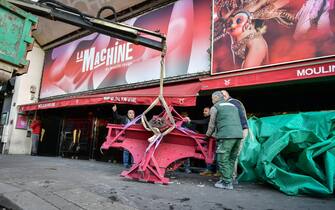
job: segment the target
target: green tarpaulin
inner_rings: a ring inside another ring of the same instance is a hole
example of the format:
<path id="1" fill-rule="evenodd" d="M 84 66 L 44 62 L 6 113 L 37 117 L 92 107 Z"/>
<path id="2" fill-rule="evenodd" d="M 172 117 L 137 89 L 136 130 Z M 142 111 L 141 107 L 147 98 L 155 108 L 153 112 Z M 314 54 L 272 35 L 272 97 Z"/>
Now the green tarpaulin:
<path id="1" fill-rule="evenodd" d="M 263 181 L 271 184 L 286 194 L 291 195 L 307 194 L 313 196 L 329 196 L 334 193 L 335 167 L 335 111 L 328 111 L 326 112 L 313 112 L 275 116 L 260 118 L 253 117 L 248 120 L 250 129 L 250 133 L 244 144 L 244 147 L 240 155 L 239 161 L 243 171 L 239 178 L 240 181 Z"/>

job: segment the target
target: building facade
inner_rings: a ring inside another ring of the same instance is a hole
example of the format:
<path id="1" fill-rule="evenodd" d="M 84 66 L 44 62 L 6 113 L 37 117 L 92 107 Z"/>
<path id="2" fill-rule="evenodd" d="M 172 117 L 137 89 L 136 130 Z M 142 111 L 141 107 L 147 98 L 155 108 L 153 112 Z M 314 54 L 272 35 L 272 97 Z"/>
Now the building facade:
<path id="1" fill-rule="evenodd" d="M 178 111 L 188 111 L 191 118 L 201 118 L 201 111 L 203 107 L 211 105 L 210 98 L 211 93 L 216 90 L 227 89 L 233 97 L 243 100 L 249 115 L 264 116 L 304 111 L 334 110 L 335 101 L 332 96 L 335 91 L 332 87 L 335 77 L 334 17 L 328 12 L 334 8 L 323 8 L 329 24 L 326 28 L 316 27 L 304 32 L 299 27 L 299 22 L 293 22 L 293 18 L 304 11 L 304 2 L 288 4 L 275 9 L 285 12 L 287 20 L 271 15 L 268 5 L 263 5 L 259 8 L 255 8 L 254 15 L 260 8 L 269 13 L 269 19 L 265 20 L 260 16 L 251 17 L 245 4 L 235 8 L 219 1 L 208 2 L 200 0 L 182 0 L 127 21 L 131 25 L 155 31 L 158 25 L 160 30 L 167 35 L 166 77 L 165 93 L 168 103 L 176 107 Z M 113 121 L 110 108 L 117 103 L 120 114 L 125 114 L 129 106 L 139 114 L 158 96 L 158 84 L 160 64 L 160 53 L 146 48 L 99 34 L 94 33 L 63 45 L 44 52 L 38 48 L 34 49 L 35 56 L 31 57 L 31 71 L 17 79 L 10 112 L 8 130 L 3 132 L 3 142 L 7 142 L 5 148 L 10 154 L 30 154 L 30 142 L 27 136 L 29 129 L 17 128 L 17 121 L 25 117 L 28 125 L 35 112 L 42 117 L 42 125 L 45 130 L 44 140 L 40 145 L 40 155 L 73 156 L 94 159 L 104 159 L 99 150 L 106 134 L 106 124 Z M 32 95 L 32 86 L 36 87 L 35 96 Z M 227 10 L 235 12 L 228 15 Z M 257 49 L 252 48 L 256 42 Z M 243 7 L 246 11 L 240 12 Z"/>

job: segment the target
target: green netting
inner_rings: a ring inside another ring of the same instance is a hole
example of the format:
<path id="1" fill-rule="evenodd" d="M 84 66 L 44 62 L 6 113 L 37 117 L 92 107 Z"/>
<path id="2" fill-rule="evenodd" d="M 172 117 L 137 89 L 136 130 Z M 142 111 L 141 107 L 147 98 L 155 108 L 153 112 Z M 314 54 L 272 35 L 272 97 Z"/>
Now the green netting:
<path id="1" fill-rule="evenodd" d="M 239 159 L 240 165 L 243 171 L 239 178 L 240 181 L 263 181 L 271 184 L 283 192 L 290 195 L 308 194 L 314 196 L 328 196 L 334 194 L 335 164 L 335 111 L 329 111 L 327 112 L 312 112 L 259 118 L 253 117 L 248 120 L 250 128 L 250 134 L 246 140 Z"/>

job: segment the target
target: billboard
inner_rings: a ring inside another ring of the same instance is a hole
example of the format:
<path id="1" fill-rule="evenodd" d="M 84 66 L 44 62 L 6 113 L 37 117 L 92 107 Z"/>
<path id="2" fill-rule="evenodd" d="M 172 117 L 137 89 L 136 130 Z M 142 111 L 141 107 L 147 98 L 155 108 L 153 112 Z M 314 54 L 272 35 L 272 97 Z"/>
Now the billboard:
<path id="1" fill-rule="evenodd" d="M 124 41 L 96 33 L 90 35 L 51 50 L 46 53 L 45 62 L 42 81 L 41 85 L 40 98 L 46 98 L 54 96 L 93 90 L 122 85 L 132 84 L 157 79 L 159 79 L 160 67 L 160 52 Z M 211 6 L 208 2 L 201 0 L 182 0 L 165 7 L 135 18 L 128 20 L 126 24 L 154 31 L 158 29 L 167 36 L 166 73 L 166 77 L 171 77 L 209 71 L 210 63 L 208 49 L 210 45 L 211 10 Z"/>
<path id="2" fill-rule="evenodd" d="M 335 56 L 335 21 L 334 0 L 274 0 L 270 1 L 264 0 L 213 0 L 213 23 L 212 68 L 212 74 L 226 73 L 235 71 L 244 72 L 255 68 L 266 67 L 270 68 L 280 64 L 290 64 L 298 62 Z"/>

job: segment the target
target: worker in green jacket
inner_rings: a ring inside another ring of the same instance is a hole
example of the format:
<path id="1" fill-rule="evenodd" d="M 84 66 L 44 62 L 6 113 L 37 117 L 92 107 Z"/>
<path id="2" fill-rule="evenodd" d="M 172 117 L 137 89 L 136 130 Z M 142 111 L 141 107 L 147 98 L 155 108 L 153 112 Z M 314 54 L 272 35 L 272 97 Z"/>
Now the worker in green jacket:
<path id="1" fill-rule="evenodd" d="M 206 138 L 210 138 L 216 129 L 217 149 L 216 151 L 217 155 L 217 162 L 219 170 L 221 174 L 220 180 L 215 184 L 215 187 L 225 189 L 233 189 L 232 178 L 234 170 L 234 165 L 237 158 L 239 148 L 241 140 L 243 136 L 242 128 L 238 110 L 238 108 L 233 104 L 225 101 L 223 95 L 221 91 L 217 91 L 212 94 L 212 101 L 214 105 L 211 107 L 210 114 L 210 119 L 207 132 L 206 133 Z"/>

